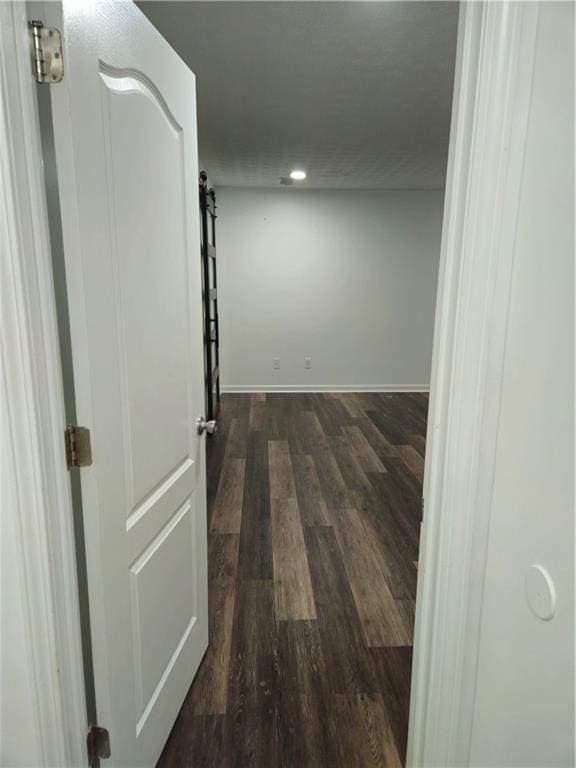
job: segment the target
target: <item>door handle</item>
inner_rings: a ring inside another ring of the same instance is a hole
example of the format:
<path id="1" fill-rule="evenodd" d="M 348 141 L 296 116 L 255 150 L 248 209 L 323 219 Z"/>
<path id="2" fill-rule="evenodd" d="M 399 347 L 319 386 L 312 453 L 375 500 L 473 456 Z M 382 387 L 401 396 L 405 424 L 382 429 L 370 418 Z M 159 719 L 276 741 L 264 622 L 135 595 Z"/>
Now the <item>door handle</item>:
<path id="1" fill-rule="evenodd" d="M 209 434 L 214 434 L 217 430 L 217 424 L 216 420 L 205 421 L 205 417 L 201 416 L 196 419 L 196 424 L 197 434 L 202 435 L 205 431 Z"/>

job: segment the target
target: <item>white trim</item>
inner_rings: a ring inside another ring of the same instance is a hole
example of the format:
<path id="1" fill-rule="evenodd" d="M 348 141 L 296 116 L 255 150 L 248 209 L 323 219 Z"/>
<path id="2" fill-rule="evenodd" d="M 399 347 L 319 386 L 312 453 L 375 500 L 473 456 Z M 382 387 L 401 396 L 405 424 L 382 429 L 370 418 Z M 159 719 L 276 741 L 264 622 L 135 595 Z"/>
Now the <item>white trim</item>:
<path id="1" fill-rule="evenodd" d="M 328 393 L 335 392 L 388 392 L 392 393 L 407 392 L 429 392 L 429 385 L 332 385 L 328 384 L 322 385 L 255 385 L 224 385 L 220 388 L 222 393 L 289 393 L 324 392 Z"/>
<path id="2" fill-rule="evenodd" d="M 424 520 L 421 543 L 407 766 L 468 766 L 476 682 L 476 670 L 498 422 L 511 275 L 535 48 L 539 3 L 495 3 L 489 2 L 462 3 L 436 318 L 424 490 Z"/>
<path id="3" fill-rule="evenodd" d="M 80 766 L 87 763 L 86 742 L 87 721 L 81 647 L 77 583 L 71 499 L 63 445 L 64 409 L 51 263 L 35 85 L 31 76 L 25 3 L 0 3 L 0 143 L 0 235 L 2 306 L 2 448 L 3 458 L 2 495 L 11 501 L 1 507 L 17 531 L 16 546 L 21 567 L 20 573 L 11 573 L 1 586 L 9 595 L 19 579 L 25 594 L 24 616 L 29 639 L 21 658 L 29 659 L 28 676 L 32 683 L 31 705 L 36 715 L 35 722 L 23 722 L 23 738 L 37 741 L 43 765 Z M 13 467 L 14 473 L 6 473 L 7 463 Z"/>

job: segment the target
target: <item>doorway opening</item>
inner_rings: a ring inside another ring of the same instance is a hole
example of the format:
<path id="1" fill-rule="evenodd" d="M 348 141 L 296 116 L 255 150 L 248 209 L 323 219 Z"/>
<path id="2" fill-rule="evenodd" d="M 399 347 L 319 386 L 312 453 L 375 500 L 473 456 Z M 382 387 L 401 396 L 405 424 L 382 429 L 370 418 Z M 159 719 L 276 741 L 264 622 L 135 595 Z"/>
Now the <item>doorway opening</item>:
<path id="1" fill-rule="evenodd" d="M 401 763 L 407 677 L 396 655 L 407 656 L 409 620 L 395 593 L 395 557 L 411 548 L 378 524 L 403 522 L 421 469 L 422 437 L 417 428 L 427 392 L 393 391 L 385 376 L 418 350 L 408 342 L 411 317 L 426 316 L 423 298 L 409 302 L 398 277 L 425 244 L 432 253 L 433 233 L 405 204 L 428 191 L 354 187 L 355 165 L 336 169 L 344 185 L 312 162 L 320 151 L 267 163 L 267 137 L 215 135 L 220 151 L 253 155 L 249 168 L 205 155 L 221 204 L 223 402 L 220 432 L 208 442 L 204 401 L 196 101 L 194 74 L 134 3 L 47 3 L 32 24 L 25 3 L 0 4 L 2 123 L 3 262 L 7 321 L 3 329 L 6 429 L 7 632 L 2 661 L 9 674 L 2 743 L 9 764 L 84 765 L 102 757 L 117 766 L 323 763 L 326 734 L 328 759 L 344 765 Z M 418 554 L 417 634 L 413 664 L 407 763 L 413 765 L 573 764 L 573 554 L 569 532 L 573 524 L 573 336 L 573 163 L 573 7 L 565 3 L 467 3 L 461 7 L 426 456 L 424 515 Z M 374 103 L 359 111 L 354 79 L 371 36 L 336 35 L 328 15 L 301 19 L 290 45 L 281 46 L 271 27 L 254 36 L 260 13 L 304 4 L 263 3 L 244 28 L 230 5 L 212 3 L 228 14 L 228 53 L 249 38 L 254 62 L 222 59 L 248 80 L 272 117 L 291 105 L 276 127 L 317 140 L 341 160 L 353 129 L 361 132 L 357 156 L 369 145 L 371 127 L 399 127 L 395 111 L 374 122 Z M 65 371 L 58 346 L 59 287 L 68 305 L 72 382 L 78 423 L 63 443 Z M 329 49 L 347 50 L 349 69 L 336 70 L 342 97 L 323 100 L 308 50 L 326 60 Z M 50 270 L 52 213 L 61 223 L 63 281 L 55 287 Z M 300 92 L 323 106 L 330 125 L 314 132 L 296 105 Z M 439 80 L 419 25 L 412 36 L 427 61 L 416 77 L 432 95 Z M 259 66 L 298 53 L 286 77 L 267 66 L 276 88 L 268 94 L 256 78 Z M 338 138 L 329 133 L 335 112 L 352 104 L 363 119 Z M 37 96 L 42 89 L 50 106 L 55 155 L 47 154 Z M 92 656 L 94 713 L 82 671 L 83 630 Z M 244 123 L 253 106 L 244 89 L 226 97 Z M 45 79 L 61 38 L 65 84 Z M 179 24 L 182 37 L 222 28 L 212 20 Z M 380 256 L 403 253 L 399 260 L 370 259 L 366 235 L 377 230 Z M 211 543 L 211 645 L 208 636 L 208 536 Z M 85 543 L 74 542 L 73 515 L 81 514 Z M 391 15 L 382 31 L 367 11 L 380 43 L 395 26 Z M 394 644 L 376 636 L 397 616 Z M 388 614 L 372 599 L 378 590 L 392 598 Z M 377 79 L 386 83 L 405 70 L 390 65 Z M 94 449 L 79 456 L 72 437 L 77 434 Z M 277 187 L 263 184 L 267 166 L 280 174 Z M 72 502 L 70 477 L 80 486 L 82 510 Z M 365 376 L 374 360 L 387 363 L 379 377 Z M 369 667 L 373 656 L 393 657 L 388 668 Z M 85 590 L 74 570 L 86 554 Z M 376 229 L 358 215 L 377 207 Z M 280 334 L 286 328 L 298 339 L 295 353 Z M 368 281 L 358 290 L 347 264 Z M 378 56 L 399 50 L 389 38 Z M 359 354 L 349 345 L 348 326 L 355 332 Z M 391 6 L 410 15 L 418 3 Z M 264 58 L 258 38 L 277 54 Z M 558 683 L 543 701 L 551 673 Z M 208 514 L 205 452 L 209 447 Z M 235 166 L 244 185 L 232 184 Z"/>
<path id="2" fill-rule="evenodd" d="M 432 343 L 458 17 L 458 3 L 139 3 L 140 8 L 196 74 L 201 184 L 215 191 L 217 251 L 212 250 L 219 292 L 212 302 L 210 274 L 204 279 L 205 347 L 211 360 L 219 347 L 218 385 L 222 393 L 217 432 L 207 439 L 208 555 L 210 644 L 158 764 L 298 766 L 403 765 L 406 759 L 412 653 Z M 207 376 L 208 402 L 217 396 Z"/>

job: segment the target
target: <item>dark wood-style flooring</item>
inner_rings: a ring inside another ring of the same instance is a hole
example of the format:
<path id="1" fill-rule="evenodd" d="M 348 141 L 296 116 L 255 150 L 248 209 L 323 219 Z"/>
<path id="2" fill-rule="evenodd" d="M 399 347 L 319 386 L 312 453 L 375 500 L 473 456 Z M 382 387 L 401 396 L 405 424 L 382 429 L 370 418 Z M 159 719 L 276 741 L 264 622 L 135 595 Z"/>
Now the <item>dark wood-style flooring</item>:
<path id="1" fill-rule="evenodd" d="M 275 768 L 397 766 L 405 761 L 425 435 L 428 399 L 425 394 L 346 394 L 265 394 L 223 396 L 219 433 L 208 440 L 210 645 L 159 762 L 161 768 L 192 766 L 200 768 Z"/>

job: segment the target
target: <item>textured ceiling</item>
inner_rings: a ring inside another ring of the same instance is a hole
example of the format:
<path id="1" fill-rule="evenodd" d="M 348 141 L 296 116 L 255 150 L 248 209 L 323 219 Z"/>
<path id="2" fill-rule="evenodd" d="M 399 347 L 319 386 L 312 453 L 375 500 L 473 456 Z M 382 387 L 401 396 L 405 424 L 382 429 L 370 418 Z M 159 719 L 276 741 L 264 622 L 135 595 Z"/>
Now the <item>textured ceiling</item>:
<path id="1" fill-rule="evenodd" d="M 200 155 L 215 185 L 273 187 L 294 168 L 305 168 L 309 177 L 301 184 L 309 188 L 436 188 L 444 185 L 457 29 L 458 5 L 452 2 L 235 2 L 143 2 L 137 3 L 195 73 L 197 78 Z"/>

